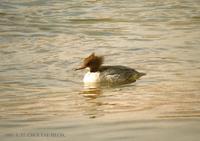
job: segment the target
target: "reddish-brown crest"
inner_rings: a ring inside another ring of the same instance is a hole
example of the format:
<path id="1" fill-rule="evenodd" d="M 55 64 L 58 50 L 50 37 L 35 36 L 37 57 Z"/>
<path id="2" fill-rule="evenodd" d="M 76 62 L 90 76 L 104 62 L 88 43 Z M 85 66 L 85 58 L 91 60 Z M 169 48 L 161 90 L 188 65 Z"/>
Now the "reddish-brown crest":
<path id="1" fill-rule="evenodd" d="M 92 53 L 92 54 L 88 56 L 88 57 L 84 59 L 82 67 L 81 67 L 75 70 L 85 69 L 83 68 L 89 67 L 90 68 L 90 72 L 94 72 L 98 71 L 99 68 L 103 63 L 104 58 L 101 56 L 96 56 L 95 53 Z"/>

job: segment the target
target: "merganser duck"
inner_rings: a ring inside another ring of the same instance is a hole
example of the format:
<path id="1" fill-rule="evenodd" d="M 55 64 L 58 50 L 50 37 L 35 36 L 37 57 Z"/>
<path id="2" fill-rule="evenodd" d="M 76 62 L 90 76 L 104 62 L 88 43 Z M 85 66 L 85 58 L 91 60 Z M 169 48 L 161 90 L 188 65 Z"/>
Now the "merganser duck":
<path id="1" fill-rule="evenodd" d="M 102 56 L 96 56 L 95 53 L 93 53 L 83 60 L 83 65 L 79 68 L 78 68 L 74 70 L 79 70 L 87 68 L 89 68 L 89 72 L 86 73 L 83 79 L 83 82 L 86 83 L 98 83 L 115 84 L 126 84 L 134 82 L 142 76 L 146 74 L 145 73 L 141 73 L 131 68 L 124 66 L 116 65 L 118 66 L 102 66 L 104 59 Z"/>

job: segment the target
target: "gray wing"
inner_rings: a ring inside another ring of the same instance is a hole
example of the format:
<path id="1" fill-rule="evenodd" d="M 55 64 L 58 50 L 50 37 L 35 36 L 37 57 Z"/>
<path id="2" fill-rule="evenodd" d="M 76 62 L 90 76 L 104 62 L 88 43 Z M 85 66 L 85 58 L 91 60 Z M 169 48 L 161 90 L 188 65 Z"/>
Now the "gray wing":
<path id="1" fill-rule="evenodd" d="M 136 80 L 134 76 L 138 75 L 138 72 L 131 68 L 130 68 L 123 66 L 102 66 L 100 70 L 101 74 L 100 72 L 101 76 L 100 74 L 101 79 L 107 82 L 116 83 L 114 82 L 119 83 L 127 83 L 134 82 Z"/>

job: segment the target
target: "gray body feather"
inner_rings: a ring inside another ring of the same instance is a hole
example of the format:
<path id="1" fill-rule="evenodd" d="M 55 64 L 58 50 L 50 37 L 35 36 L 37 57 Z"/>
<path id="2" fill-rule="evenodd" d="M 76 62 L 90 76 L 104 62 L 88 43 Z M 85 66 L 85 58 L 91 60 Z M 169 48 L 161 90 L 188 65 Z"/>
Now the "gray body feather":
<path id="1" fill-rule="evenodd" d="M 100 80 L 101 78 L 102 82 L 105 82 L 115 84 L 115 83 L 120 84 L 124 84 L 134 82 L 142 76 L 146 74 L 138 72 L 137 71 L 131 68 L 123 66 L 101 66 L 99 70 L 100 72 Z"/>

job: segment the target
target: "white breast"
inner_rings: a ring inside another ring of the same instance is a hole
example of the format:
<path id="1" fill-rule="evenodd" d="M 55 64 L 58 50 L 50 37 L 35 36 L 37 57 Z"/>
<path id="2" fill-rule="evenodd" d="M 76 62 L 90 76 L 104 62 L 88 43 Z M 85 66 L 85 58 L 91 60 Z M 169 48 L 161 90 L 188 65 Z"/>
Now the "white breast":
<path id="1" fill-rule="evenodd" d="M 87 72 L 84 77 L 83 82 L 86 83 L 96 83 L 100 82 L 100 73 L 98 72 Z"/>

